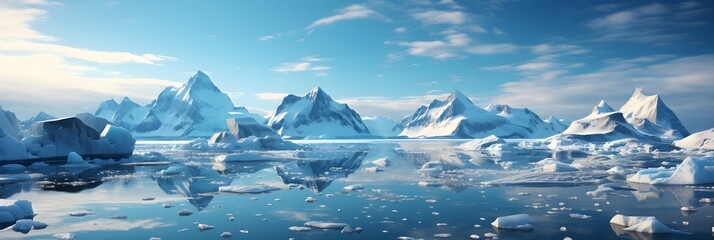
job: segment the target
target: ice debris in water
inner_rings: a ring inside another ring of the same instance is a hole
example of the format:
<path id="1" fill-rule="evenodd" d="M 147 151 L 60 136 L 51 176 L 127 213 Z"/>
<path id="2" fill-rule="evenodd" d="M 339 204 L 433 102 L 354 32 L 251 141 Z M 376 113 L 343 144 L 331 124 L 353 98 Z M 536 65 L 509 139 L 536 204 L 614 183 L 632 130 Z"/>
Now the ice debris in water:
<path id="1" fill-rule="evenodd" d="M 200 232 L 201 231 L 205 231 L 214 229 L 215 227 L 211 225 L 199 223 L 197 226 Z"/>
<path id="2" fill-rule="evenodd" d="M 358 184 L 353 184 L 355 185 L 350 185 L 343 187 L 343 190 L 347 192 L 354 191 L 362 190 L 365 188 L 362 185 Z"/>
<path id="3" fill-rule="evenodd" d="M 180 216 L 188 216 L 193 214 L 193 212 L 189 210 L 185 209 L 183 209 L 179 211 L 178 214 Z"/>
<path id="4" fill-rule="evenodd" d="M 74 239 L 75 237 L 75 235 L 71 233 L 58 233 L 53 235 L 53 238 L 57 239 L 61 239 L 65 240 L 70 239 Z"/>
<path id="5" fill-rule="evenodd" d="M 313 229 L 309 227 L 299 226 L 292 226 L 287 229 L 290 231 L 298 232 L 309 231 Z"/>
<path id="6" fill-rule="evenodd" d="M 658 220 L 653 216 L 628 216 L 617 214 L 610 221 L 611 225 L 612 224 L 623 226 L 625 231 L 629 231 L 649 233 L 669 233 L 673 231 Z"/>
<path id="7" fill-rule="evenodd" d="M 304 223 L 304 226 L 309 227 L 325 229 L 343 229 L 349 225 L 345 223 L 326 222 L 316 221 L 311 221 Z"/>
<path id="8" fill-rule="evenodd" d="M 532 230 L 534 227 L 530 223 L 529 214 L 516 214 L 512 215 L 499 217 L 494 221 L 491 224 L 493 227 L 501 229 L 527 230 Z"/>
<path id="9" fill-rule="evenodd" d="M 220 236 L 220 237 L 224 238 L 228 238 L 232 237 L 232 233 L 226 231 L 226 232 L 221 233 Z"/>

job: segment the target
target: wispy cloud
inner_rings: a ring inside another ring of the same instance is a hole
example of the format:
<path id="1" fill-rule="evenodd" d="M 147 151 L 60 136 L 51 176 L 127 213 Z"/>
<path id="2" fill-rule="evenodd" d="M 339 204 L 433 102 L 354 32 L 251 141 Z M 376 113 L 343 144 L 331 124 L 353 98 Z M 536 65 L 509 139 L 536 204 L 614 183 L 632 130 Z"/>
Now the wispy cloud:
<path id="1" fill-rule="evenodd" d="M 422 11 L 413 13 L 412 16 L 416 19 L 420 21 L 425 24 L 461 24 L 467 21 L 467 17 L 466 14 L 460 11 L 452 11 L 430 10 Z"/>
<path id="2" fill-rule="evenodd" d="M 264 100 L 282 100 L 285 96 L 289 95 L 288 93 L 284 93 L 268 92 L 262 92 L 264 93 L 259 93 L 255 94 L 255 96 L 257 99 Z"/>
<path id="3" fill-rule="evenodd" d="M 358 19 L 372 18 L 383 17 L 379 13 L 364 5 L 358 4 L 354 4 L 340 10 L 338 14 L 323 18 L 316 21 L 311 24 L 307 27 L 305 29 L 309 31 L 313 31 L 317 27 L 330 25 L 337 22 L 349 20 Z"/>
<path id="4" fill-rule="evenodd" d="M 319 58 L 311 56 L 306 56 L 301 59 L 302 61 L 283 63 L 273 68 L 272 71 L 283 73 L 300 72 L 305 72 L 309 71 L 314 73 L 314 76 L 321 77 L 328 75 L 327 71 L 331 69 L 331 67 L 324 65 L 316 65 L 317 62 L 321 62 L 331 60 L 328 58 Z"/>
<path id="5" fill-rule="evenodd" d="M 408 47 L 406 51 L 408 54 L 416 56 L 425 56 L 440 60 L 458 57 L 467 54 L 485 55 L 506 53 L 510 53 L 517 50 L 517 46 L 512 44 L 500 43 L 493 44 L 479 43 L 474 43 L 470 37 L 466 34 L 460 33 L 456 33 L 445 36 L 444 40 L 426 41 L 400 42 L 397 45 Z"/>
<path id="6" fill-rule="evenodd" d="M 667 55 L 653 55 L 627 59 L 614 59 L 605 61 L 606 66 L 598 70 L 589 73 L 564 75 L 552 78 L 542 78 L 532 77 L 519 81 L 506 83 L 501 86 L 503 93 L 492 100 L 496 102 L 526 106 L 538 112 L 542 112 L 547 115 L 557 115 L 571 119 L 583 117 L 600 98 L 604 98 L 615 107 L 625 101 L 636 87 L 643 87 L 648 93 L 660 93 L 668 106 L 674 110 L 685 123 L 697 129 L 701 129 L 710 125 L 712 118 L 711 114 L 703 109 L 714 109 L 714 82 L 710 80 L 714 73 L 714 55 L 703 55 L 687 57 L 675 57 Z M 629 65 L 624 68 L 617 66 L 624 63 Z"/>
<path id="7" fill-rule="evenodd" d="M 658 45 L 667 45 L 687 38 L 690 34 L 686 31 L 682 31 L 682 28 L 689 28 L 709 24 L 710 20 L 705 17 L 711 14 L 708 8 L 698 8 L 698 2 L 685 2 L 677 4 L 667 4 L 655 3 L 628 9 L 620 10 L 592 20 L 587 23 L 588 27 L 596 31 L 599 35 L 597 40 L 606 41 L 626 41 Z"/>
<path id="8" fill-rule="evenodd" d="M 276 38 L 282 36 L 282 33 L 273 33 L 275 34 L 266 35 L 258 37 L 258 40 L 263 41 L 271 40 Z"/>

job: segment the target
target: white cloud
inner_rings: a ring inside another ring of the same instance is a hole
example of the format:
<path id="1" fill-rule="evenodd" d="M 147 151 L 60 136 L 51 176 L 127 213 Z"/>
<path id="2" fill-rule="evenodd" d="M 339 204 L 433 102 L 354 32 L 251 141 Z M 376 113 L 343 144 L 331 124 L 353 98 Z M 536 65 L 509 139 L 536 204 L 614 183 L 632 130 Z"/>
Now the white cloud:
<path id="1" fill-rule="evenodd" d="M 45 18 L 48 12 L 37 7 L 58 5 L 53 2 L 34 0 L 17 2 L 0 2 L 0 16 L 4 17 L 0 24 L 0 74 L 0 101 L 9 109 L 16 112 L 20 117 L 34 115 L 37 111 L 51 109 L 57 114 L 72 114 L 82 109 L 94 109 L 101 99 L 129 96 L 136 100 L 148 102 L 167 86 L 178 86 L 176 82 L 146 77 L 128 77 L 120 72 L 107 69 L 104 64 L 136 63 L 158 65 L 166 61 L 172 61 L 176 58 L 151 53 L 137 54 L 121 51 L 101 51 L 59 44 L 55 42 L 56 38 L 45 34 L 33 28 L 32 24 Z"/>
<path id="2" fill-rule="evenodd" d="M 408 47 L 407 52 L 408 54 L 418 56 L 425 56 L 440 60 L 452 58 L 460 56 L 464 53 L 483 55 L 506 53 L 514 52 L 517 48 L 517 46 L 510 44 L 481 44 L 479 43 L 473 44 L 471 39 L 468 35 L 461 33 L 454 33 L 456 34 L 447 35 L 444 40 L 428 41 L 400 42 L 398 45 Z"/>
<path id="3" fill-rule="evenodd" d="M 413 13 L 412 16 L 416 19 L 420 21 L 425 24 L 451 24 L 456 25 L 461 24 L 467 21 L 467 17 L 466 14 L 460 11 L 449 11 L 431 10 L 424 11 Z"/>
<path id="4" fill-rule="evenodd" d="M 611 60 L 606 62 L 611 65 L 593 72 L 581 74 L 537 77 L 531 76 L 520 81 L 506 83 L 501 86 L 503 94 L 493 99 L 494 102 L 525 106 L 546 116 L 551 115 L 573 119 L 583 117 L 599 99 L 603 98 L 615 107 L 623 103 L 636 87 L 642 87 L 649 93 L 659 93 L 667 104 L 677 113 L 687 127 L 697 130 L 711 127 L 714 117 L 706 109 L 714 109 L 714 81 L 710 81 L 714 73 L 714 55 L 705 55 L 675 58 L 654 55 L 630 59 Z M 624 62 L 631 64 L 624 68 L 615 66 Z"/>
<path id="5" fill-rule="evenodd" d="M 296 63 L 283 63 L 280 65 L 274 68 L 273 71 L 280 72 L 300 72 L 307 71 L 310 69 L 311 63 L 309 62 L 298 62 Z"/>
<path id="6" fill-rule="evenodd" d="M 262 92 L 264 93 L 259 93 L 255 94 L 255 96 L 257 99 L 264 100 L 282 100 L 285 96 L 289 95 L 288 93 L 284 93 L 268 92 Z"/>
<path id="7" fill-rule="evenodd" d="M 340 10 L 338 14 L 320 19 L 314 22 L 304 29 L 311 31 L 318 27 L 330 25 L 337 22 L 342 21 L 356 19 L 360 19 L 376 17 L 381 17 L 381 15 L 375 11 L 366 6 L 358 4 L 354 4 Z"/>
<path id="8" fill-rule="evenodd" d="M 271 40 L 272 39 L 282 36 L 282 33 L 276 33 L 274 34 L 262 36 L 259 37 L 258 40 L 263 41 Z"/>
<path id="9" fill-rule="evenodd" d="M 329 75 L 326 71 L 331 70 L 331 67 L 324 65 L 315 65 L 315 63 L 320 62 L 331 60 L 328 58 L 321 58 L 310 56 L 306 56 L 301 59 L 302 61 L 283 63 L 273 68 L 272 71 L 283 73 L 300 72 L 305 72 L 309 71 L 314 72 L 314 76 L 321 77 Z"/>
<path id="10" fill-rule="evenodd" d="M 394 32 L 399 33 L 405 33 L 407 30 L 408 29 L 404 27 L 401 27 L 394 29 Z"/>

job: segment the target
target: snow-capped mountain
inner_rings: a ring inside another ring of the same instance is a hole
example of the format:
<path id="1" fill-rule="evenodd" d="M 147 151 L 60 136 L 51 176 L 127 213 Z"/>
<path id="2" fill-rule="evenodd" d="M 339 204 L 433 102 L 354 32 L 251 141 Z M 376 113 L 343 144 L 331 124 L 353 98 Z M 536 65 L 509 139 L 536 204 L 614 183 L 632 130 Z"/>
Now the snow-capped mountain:
<path id="1" fill-rule="evenodd" d="M 371 134 L 377 136 L 390 137 L 399 135 L 403 129 L 403 127 L 392 120 L 393 119 L 382 117 L 362 117 L 362 120 L 369 130 Z"/>
<path id="2" fill-rule="evenodd" d="M 639 130 L 646 133 L 668 139 L 682 138 L 688 136 L 690 133 L 683 125 L 676 115 L 662 100 L 658 94 L 652 95 L 645 95 L 642 90 L 638 88 L 624 105 L 620 109 L 626 119 Z"/>
<path id="3" fill-rule="evenodd" d="M 581 119 L 574 121 L 570 125 L 561 135 L 567 137 L 592 142 L 603 142 L 627 138 L 634 138 L 643 141 L 659 141 L 659 138 L 640 132 L 626 120 L 621 112 L 614 111 L 604 100 L 602 100 L 594 107 L 592 112 L 587 116 Z"/>
<path id="4" fill-rule="evenodd" d="M 714 128 L 694 133 L 680 140 L 672 142 L 676 146 L 682 148 L 703 149 L 714 150 Z"/>
<path id="5" fill-rule="evenodd" d="M 564 119 L 560 119 L 553 116 L 552 116 L 547 119 L 543 120 L 546 123 L 552 126 L 554 130 L 558 132 L 562 132 L 570 126 L 571 122 Z"/>
<path id="6" fill-rule="evenodd" d="M 283 136 L 301 138 L 310 136 L 315 137 L 331 138 L 335 137 L 340 138 L 347 138 L 351 137 L 369 135 L 370 132 L 361 119 L 359 115 L 346 104 L 341 104 L 336 102 L 326 93 L 321 88 L 317 87 L 301 98 L 291 94 L 285 97 L 275 112 L 270 117 L 267 124 Z"/>
<path id="7" fill-rule="evenodd" d="M 20 127 L 20 122 L 16 116 L 13 112 L 1 109 L 3 108 L 0 105 L 0 128 L 4 134 L 11 136 L 16 139 L 21 140 Z"/>
<path id="8" fill-rule="evenodd" d="M 146 106 L 141 106 L 125 96 L 119 104 L 113 100 L 108 100 L 101 103 L 94 115 L 108 119 L 114 124 L 133 131 L 135 135 L 146 137 L 207 137 L 212 135 L 216 132 L 228 130 L 225 119 L 246 117 L 253 118 L 260 123 L 264 123 L 265 119 L 259 115 L 251 113 L 244 107 L 235 107 L 229 97 L 214 85 L 210 78 L 204 73 L 199 71 L 179 88 L 169 87 L 162 91 L 156 99 Z"/>
<path id="9" fill-rule="evenodd" d="M 561 132 L 554 129 L 553 126 L 545 122 L 535 113 L 526 108 L 513 108 L 508 105 L 496 104 L 490 104 L 484 109 L 490 112 L 506 118 L 513 124 L 526 128 L 530 132 L 529 136 L 532 138 L 541 138 L 548 137 Z"/>
<path id="10" fill-rule="evenodd" d="M 130 130 L 134 130 L 135 126 L 142 122 L 146 117 L 150 109 L 150 106 L 142 106 L 136 103 L 129 98 L 128 97 L 124 97 L 118 106 L 112 117 L 109 120 L 118 126 L 120 126 Z"/>
<path id="11" fill-rule="evenodd" d="M 119 106 L 119 105 L 114 99 L 110 99 L 101 103 L 97 110 L 95 111 L 94 115 L 101 117 L 105 119 L 110 119 L 113 117 Z"/>
<path id="12" fill-rule="evenodd" d="M 506 118 L 490 112 L 474 105 L 464 94 L 459 91 L 454 91 L 444 100 L 435 100 L 428 106 L 421 106 L 413 115 L 405 117 L 402 122 L 404 129 L 400 135 L 411 137 L 447 137 L 470 138 L 482 138 L 490 135 L 494 135 L 499 137 L 526 138 L 530 136 L 530 132 L 526 128 L 513 124 Z"/>
<path id="13" fill-rule="evenodd" d="M 46 113 L 42 111 L 41 110 L 38 114 L 21 122 L 21 126 L 24 128 L 29 128 L 33 123 L 43 121 L 54 119 L 56 119 L 57 118 L 53 116 Z"/>

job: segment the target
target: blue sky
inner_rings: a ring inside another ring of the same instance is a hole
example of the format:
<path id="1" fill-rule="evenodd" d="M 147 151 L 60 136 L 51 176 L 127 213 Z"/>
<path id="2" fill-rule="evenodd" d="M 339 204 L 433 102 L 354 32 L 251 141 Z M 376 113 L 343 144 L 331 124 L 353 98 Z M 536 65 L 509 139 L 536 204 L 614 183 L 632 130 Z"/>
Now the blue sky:
<path id="1" fill-rule="evenodd" d="M 545 118 L 551 115 L 572 119 L 585 116 L 601 97 L 618 108 L 637 86 L 643 87 L 646 93 L 658 93 L 692 131 L 714 127 L 714 69 L 714 34 L 712 4 L 707 1 L 430 1 L 81 1 L 56 2 L 43 0 L 3 1 L 0 6 L 0 105 L 24 118 L 43 110 L 58 117 L 95 109 L 101 100 L 128 96 L 143 104 L 149 103 L 165 86 L 175 86 L 185 81 L 197 70 L 205 71 L 223 91 L 228 92 L 236 104 L 261 113 L 272 112 L 286 93 L 302 94 L 319 85 L 336 100 L 347 103 L 362 115 L 379 115 L 399 119 L 435 98 L 442 98 L 455 88 L 462 91 L 483 108 L 489 103 L 503 103 L 532 109 Z"/>

